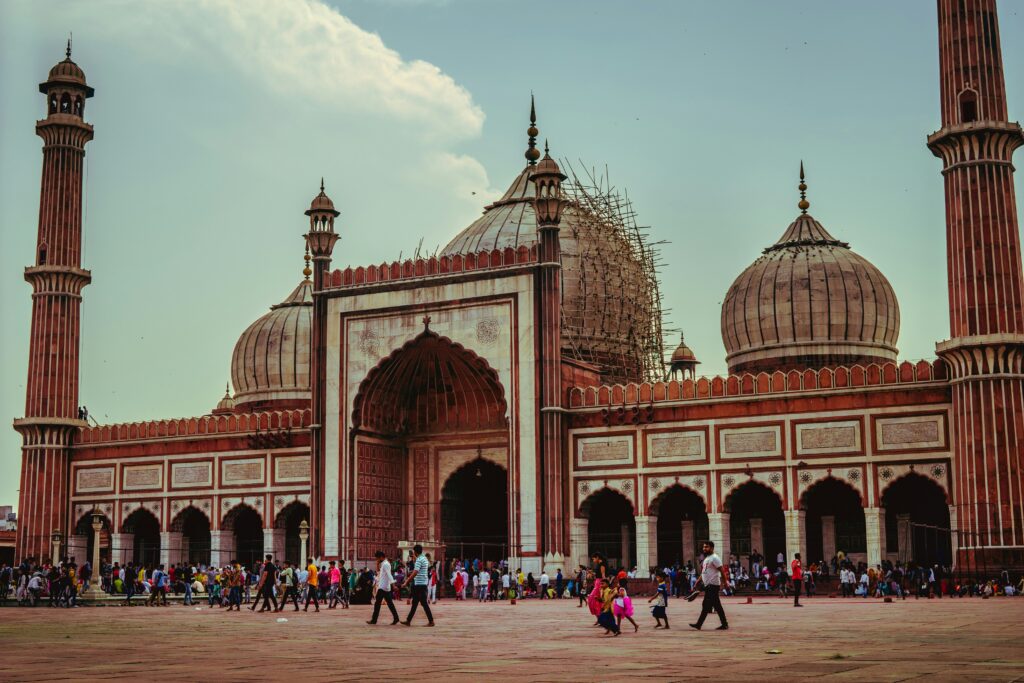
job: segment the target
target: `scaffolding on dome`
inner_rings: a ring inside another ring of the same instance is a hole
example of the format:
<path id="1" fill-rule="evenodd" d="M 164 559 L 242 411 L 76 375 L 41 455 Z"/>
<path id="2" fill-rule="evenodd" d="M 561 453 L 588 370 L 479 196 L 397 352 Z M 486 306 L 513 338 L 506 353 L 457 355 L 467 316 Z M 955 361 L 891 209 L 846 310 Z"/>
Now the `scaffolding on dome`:
<path id="1" fill-rule="evenodd" d="M 659 287 L 660 254 L 657 247 L 665 242 L 653 242 L 648 239 L 649 226 L 640 226 L 627 193 L 618 191 L 610 182 L 607 170 L 600 174 L 580 163 L 581 175 L 568 160 L 560 160 L 561 168 L 568 178 L 563 184 L 563 194 L 568 202 L 563 215 L 573 214 L 569 220 L 563 219 L 561 228 L 575 231 L 578 253 L 569 253 L 564 240 L 562 252 L 563 273 L 573 272 L 577 275 L 572 280 L 562 277 L 562 315 L 563 337 L 569 347 L 562 352 L 575 359 L 600 366 L 603 381 L 610 383 L 657 381 L 664 379 L 663 320 Z M 578 260 L 576 269 L 566 266 L 573 258 Z"/>

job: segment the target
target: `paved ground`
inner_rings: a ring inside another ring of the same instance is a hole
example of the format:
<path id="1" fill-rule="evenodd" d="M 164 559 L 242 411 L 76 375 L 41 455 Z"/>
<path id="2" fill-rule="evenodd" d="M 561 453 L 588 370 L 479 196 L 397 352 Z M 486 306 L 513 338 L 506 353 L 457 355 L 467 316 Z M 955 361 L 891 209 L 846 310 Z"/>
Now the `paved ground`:
<path id="1" fill-rule="evenodd" d="M 1024 681 L 1024 649 L 1019 638 L 1024 628 L 1024 598 L 915 600 L 886 604 L 876 600 L 812 598 L 802 610 L 775 598 L 725 602 L 732 629 L 719 633 L 714 615 L 700 634 L 688 628 L 700 604 L 673 600 L 669 607 L 672 631 L 655 630 L 642 598 L 636 603 L 640 633 L 627 632 L 618 638 L 602 637 L 587 612 L 569 601 L 482 604 L 447 600 L 436 606 L 437 628 L 429 629 L 417 614 L 417 626 L 366 625 L 368 606 L 319 613 L 283 612 L 284 624 L 276 616 L 174 606 L 165 608 L 0 609 L 0 681 L 107 680 L 111 679 L 225 681 L 281 680 L 324 681 L 411 679 L 556 681 L 675 680 L 701 679 L 717 681 L 788 680 L 810 677 L 857 681 L 923 680 Z"/>

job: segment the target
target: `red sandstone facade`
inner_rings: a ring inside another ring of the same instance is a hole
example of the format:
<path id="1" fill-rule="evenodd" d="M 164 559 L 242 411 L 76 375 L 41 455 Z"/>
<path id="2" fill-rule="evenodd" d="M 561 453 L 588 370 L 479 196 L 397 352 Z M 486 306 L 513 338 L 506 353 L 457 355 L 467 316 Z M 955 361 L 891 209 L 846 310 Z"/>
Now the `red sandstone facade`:
<path id="1" fill-rule="evenodd" d="M 36 126 L 45 143 L 37 263 L 25 271 L 34 293 L 26 417 L 14 422 L 24 439 L 18 555 L 49 556 L 51 531 L 61 531 L 65 551 L 86 556 L 88 515 L 97 509 L 106 519 L 101 543 L 114 559 L 153 562 L 250 560 L 265 551 L 297 560 L 299 522 L 310 522 L 309 553 L 363 563 L 380 547 L 396 549 L 420 540 L 443 556 L 505 558 L 528 571 L 568 569 L 598 550 L 619 563 L 644 567 L 692 559 L 706 537 L 724 552 L 829 558 L 839 550 L 873 565 L 888 560 L 1023 566 L 1024 298 L 1010 156 L 1024 139 L 1007 117 L 994 2 L 939 0 L 942 127 L 927 142 L 944 163 L 951 332 L 936 361 L 896 362 L 899 307 L 885 277 L 809 215 L 802 175 L 800 216 L 730 288 L 721 323 L 733 375 L 694 379 L 695 355 L 681 343 L 670 366 L 684 378 L 602 385 L 607 368 L 566 354 L 565 301 L 587 293 L 587 280 L 565 287 L 567 266 L 577 256 L 580 207 L 564 197 L 559 165 L 534 147 L 538 132 L 532 110 L 526 166 L 507 193 L 435 258 L 331 271 L 340 215 L 322 188 L 308 210 L 306 279 L 240 337 L 232 364 L 234 387 L 210 414 L 190 419 L 89 427 L 77 415 L 78 309 L 89 272 L 81 269 L 81 160 L 93 128 L 82 120 L 84 99 L 93 94 L 69 56 L 40 88 L 48 97 L 48 116 Z M 577 334 L 569 344 L 593 343 L 592 360 L 621 351 L 629 336 L 607 344 Z M 604 313 L 625 316 L 639 292 L 620 292 Z M 585 318 L 572 324 L 583 331 L 601 328 Z M 608 297 L 608 281 L 592 288 Z"/>

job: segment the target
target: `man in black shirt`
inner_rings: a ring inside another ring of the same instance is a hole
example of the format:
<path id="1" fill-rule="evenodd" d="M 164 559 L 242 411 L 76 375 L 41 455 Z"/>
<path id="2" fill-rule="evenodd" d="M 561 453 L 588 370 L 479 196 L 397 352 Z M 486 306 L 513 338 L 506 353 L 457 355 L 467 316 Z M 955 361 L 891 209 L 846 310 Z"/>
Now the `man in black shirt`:
<path id="1" fill-rule="evenodd" d="M 277 602 L 275 594 L 276 581 L 278 572 L 277 567 L 272 563 L 273 558 L 271 554 L 267 554 L 265 563 L 262 570 L 262 593 L 264 600 L 263 606 L 259 612 L 267 611 L 271 609 L 270 605 L 273 604 L 273 611 L 277 610 Z"/>

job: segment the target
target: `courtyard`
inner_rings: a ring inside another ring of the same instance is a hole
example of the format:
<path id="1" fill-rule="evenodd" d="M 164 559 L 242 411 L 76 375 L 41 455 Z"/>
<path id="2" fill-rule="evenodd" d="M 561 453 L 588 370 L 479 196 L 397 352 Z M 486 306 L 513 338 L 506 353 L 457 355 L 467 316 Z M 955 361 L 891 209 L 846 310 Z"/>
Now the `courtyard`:
<path id="1" fill-rule="evenodd" d="M 227 612 L 201 604 L 194 607 L 2 608 L 0 614 L 0 681 L 182 680 L 238 681 L 299 679 L 306 681 L 386 680 L 495 680 L 550 681 L 673 680 L 793 680 L 813 677 L 857 681 L 953 680 L 986 681 L 1024 681 L 1024 653 L 1018 641 L 1024 622 L 1024 600 L 1018 598 L 913 600 L 885 603 L 879 600 L 812 598 L 799 610 L 786 601 L 774 598 L 727 598 L 730 631 L 719 632 L 714 614 L 699 634 L 686 625 L 697 616 L 700 604 L 673 600 L 668 607 L 672 630 L 655 630 L 643 597 L 635 601 L 638 634 L 628 626 L 619 638 L 605 637 L 575 601 L 527 601 L 516 604 L 443 601 L 435 606 L 436 628 L 424 628 L 425 619 L 418 614 L 413 627 L 390 626 L 385 611 L 378 626 L 368 626 L 369 606 L 308 613 L 289 610 L 277 615 Z M 409 607 L 398 605 L 403 620 Z"/>

